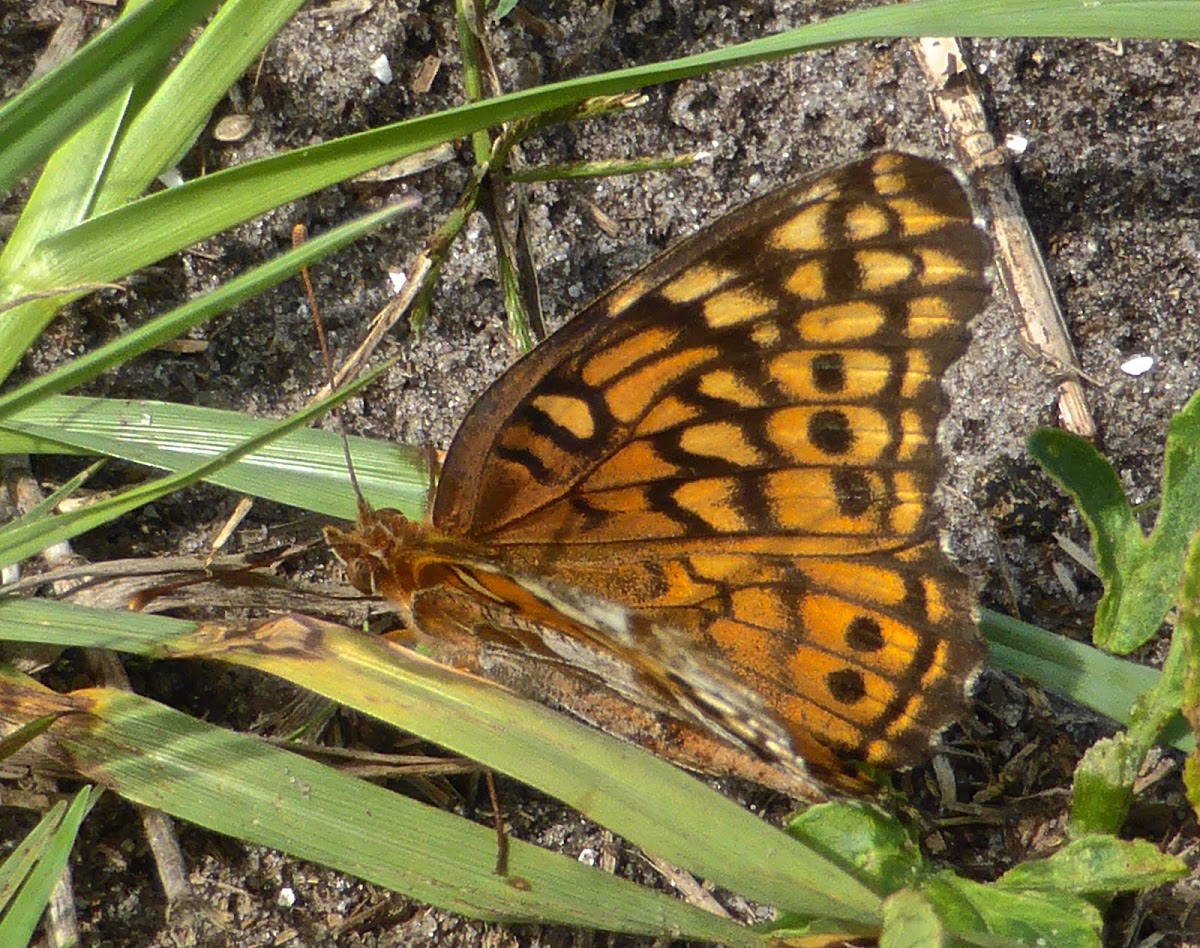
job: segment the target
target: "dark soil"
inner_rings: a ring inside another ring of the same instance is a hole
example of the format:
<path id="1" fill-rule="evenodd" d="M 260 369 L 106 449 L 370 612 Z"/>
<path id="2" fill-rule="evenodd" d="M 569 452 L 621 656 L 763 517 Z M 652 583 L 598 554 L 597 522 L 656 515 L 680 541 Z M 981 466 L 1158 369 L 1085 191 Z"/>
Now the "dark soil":
<path id="1" fill-rule="evenodd" d="M 1200 384 L 1198 190 L 1200 51 L 1190 45 L 1029 40 L 968 44 L 994 132 L 1030 140 L 1011 168 L 1076 342 L 1102 451 L 1111 459 L 1134 503 L 1157 497 L 1167 423 Z M 953 157 L 908 41 L 857 45 L 648 90 L 646 104 L 628 114 L 549 130 L 522 148 L 526 165 L 705 151 L 712 156 L 689 170 L 585 182 L 535 185 L 526 190 L 547 320 L 556 327 L 590 298 L 675 240 L 779 183 L 884 146 Z M 541 945 L 644 944 L 634 939 L 550 929 L 513 929 L 456 918 L 326 870 L 179 826 L 196 902 L 168 912 L 133 810 L 110 796 L 89 820 L 74 872 L 84 944 L 409 945 Z M 1081 518 L 1028 458 L 1024 440 L 1036 427 L 1056 423 L 1054 369 L 1020 346 L 1002 286 L 977 324 L 971 351 L 951 372 L 952 417 L 946 426 L 948 531 L 952 553 L 978 583 L 981 603 L 1074 638 L 1086 638 L 1100 585 L 1057 545 L 1059 534 L 1088 545 Z M 187 176 L 449 107 L 463 98 L 450 5 L 379 0 L 355 17 L 306 6 L 220 111 L 250 114 L 250 137 L 230 146 L 204 136 L 183 164 Z M 468 171 L 463 148 L 460 159 L 399 183 L 334 189 L 295 203 L 156 268 L 127 294 L 80 303 L 55 324 L 29 371 L 101 341 L 287 247 L 295 219 L 321 231 L 401 192 L 420 195 L 418 210 L 319 267 L 314 277 L 336 348 L 348 353 L 389 294 L 387 271 L 403 268 L 454 203 Z M 973 878 L 989 879 L 1016 862 L 1053 851 L 1062 842 L 1072 767 L 1088 745 L 1112 726 L 1023 682 L 989 671 L 979 685 L 977 714 L 952 737 L 970 763 L 957 779 L 971 817 L 927 836 L 937 856 Z M 444 447 L 472 401 L 513 359 L 486 221 L 477 215 L 448 260 L 426 331 L 397 330 L 384 349 L 403 358 L 387 379 L 353 402 L 355 430 L 377 437 Z M 599 20 L 592 4 L 522 3 L 523 9 L 563 32 L 561 42 L 507 21 L 492 31 L 493 52 L 506 88 L 655 61 L 763 36 L 859 4 L 760 0 L 738 4 L 653 1 L 618 5 L 611 25 Z M 192 401 L 276 418 L 302 405 L 322 382 L 307 309 L 293 285 L 283 285 L 205 327 L 206 350 L 191 355 L 156 353 L 91 387 L 92 394 Z M 210 488 L 157 507 L 123 542 L 83 538 L 77 549 L 90 558 L 174 552 L 223 520 L 235 501 Z M 1108 944 L 1200 945 L 1194 877 L 1113 908 Z M 609 852 L 623 874 L 653 877 L 637 855 L 553 802 L 506 783 L 516 835 L 578 851 Z M 1199 834 L 1182 791 L 1181 759 L 1165 751 L 1159 774 L 1138 798 L 1128 829 L 1179 855 L 1194 852 Z M 8 0 L 0 5 L 0 83 L 6 97 L 22 85 L 67 4 Z M 9 844 L 29 829 L 28 815 L 6 808 L 0 835 Z M 413 91 L 418 68 L 431 55 L 442 60 L 429 92 Z M 1138 354 L 1155 357 L 1152 370 L 1135 378 L 1120 367 Z M 368 67 L 386 53 L 396 78 L 383 85 Z M 595 209 L 617 224 L 614 237 L 597 226 Z M 86 7 L 90 29 L 99 28 L 105 8 Z M 919 790 L 928 772 L 904 778 Z"/>

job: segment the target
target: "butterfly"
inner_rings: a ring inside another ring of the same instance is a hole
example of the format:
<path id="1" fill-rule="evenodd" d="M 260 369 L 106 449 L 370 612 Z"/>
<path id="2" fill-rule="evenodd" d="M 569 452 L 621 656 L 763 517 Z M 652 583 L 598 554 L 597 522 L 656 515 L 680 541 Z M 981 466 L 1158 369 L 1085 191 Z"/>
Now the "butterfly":
<path id="1" fill-rule="evenodd" d="M 891 151 L 828 170 L 769 193 L 676 246 L 600 297 L 501 376 L 471 408 L 448 449 L 427 522 L 364 506 L 354 530 L 327 529 L 327 539 L 355 587 L 398 602 L 412 629 L 442 658 L 551 703 L 690 769 L 742 776 L 801 795 L 866 789 L 873 770 L 911 766 L 928 753 L 933 737 L 966 712 L 969 687 L 984 658 L 967 581 L 940 549 L 932 497 L 942 467 L 935 435 L 948 406 L 940 377 L 967 345 L 967 324 L 987 299 L 990 247 L 953 172 L 931 160 Z"/>

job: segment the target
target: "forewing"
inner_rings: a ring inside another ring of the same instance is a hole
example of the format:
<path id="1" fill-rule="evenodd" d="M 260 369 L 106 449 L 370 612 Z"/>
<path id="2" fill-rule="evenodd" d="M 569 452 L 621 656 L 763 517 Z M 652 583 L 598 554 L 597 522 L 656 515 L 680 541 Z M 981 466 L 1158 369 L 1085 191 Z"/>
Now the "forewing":
<path id="1" fill-rule="evenodd" d="M 693 636 L 698 650 L 711 646 L 790 724 L 797 747 L 820 769 L 836 775 L 852 760 L 892 765 L 912 762 L 936 730 L 963 710 L 963 688 L 981 658 L 964 581 L 937 548 L 930 501 L 940 468 L 935 433 L 946 408 L 940 375 L 965 347 L 968 322 L 987 297 L 988 242 L 974 224 L 969 202 L 951 173 L 933 161 L 885 153 L 774 192 L 677 247 L 604 297 L 506 373 L 473 408 L 450 449 L 436 501 L 434 525 L 484 546 L 515 573 L 550 577 L 638 609 Z"/>

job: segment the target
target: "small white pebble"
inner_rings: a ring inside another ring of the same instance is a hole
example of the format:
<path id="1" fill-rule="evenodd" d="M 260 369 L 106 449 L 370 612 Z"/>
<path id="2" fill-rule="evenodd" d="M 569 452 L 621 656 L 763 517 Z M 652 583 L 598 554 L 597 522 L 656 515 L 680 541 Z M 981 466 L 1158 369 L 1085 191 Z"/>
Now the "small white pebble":
<path id="1" fill-rule="evenodd" d="M 277 903 L 280 907 L 289 908 L 294 906 L 296 901 L 296 896 L 293 889 L 289 887 L 284 887 L 279 892 L 277 899 Z"/>
<path id="2" fill-rule="evenodd" d="M 1149 371 L 1153 366 L 1155 362 L 1154 357 L 1147 355 L 1135 357 L 1127 361 L 1120 366 L 1121 370 L 1131 376 L 1137 377 L 1142 375 Z"/>
<path id="3" fill-rule="evenodd" d="M 593 849 L 589 847 L 581 850 L 577 857 L 579 862 L 588 866 L 595 866 L 597 859 L 597 852 Z"/>
<path id="4" fill-rule="evenodd" d="M 217 122 L 213 129 L 213 137 L 216 141 L 229 143 L 243 140 L 250 132 L 253 126 L 251 117 L 245 114 L 237 113 L 224 116 Z"/>
<path id="5" fill-rule="evenodd" d="M 1026 136 L 1014 133 L 1005 136 L 1005 147 L 1012 153 L 1017 156 L 1024 154 L 1028 147 L 1030 142 Z"/>
<path id="6" fill-rule="evenodd" d="M 407 276 L 405 272 L 398 270 L 389 270 L 387 276 L 393 292 L 398 292 L 403 289 L 407 281 Z"/>
<path id="7" fill-rule="evenodd" d="M 371 63 L 371 72 L 379 81 L 385 84 L 390 84 L 393 79 L 393 73 L 388 59 L 386 55 L 381 55 Z"/>

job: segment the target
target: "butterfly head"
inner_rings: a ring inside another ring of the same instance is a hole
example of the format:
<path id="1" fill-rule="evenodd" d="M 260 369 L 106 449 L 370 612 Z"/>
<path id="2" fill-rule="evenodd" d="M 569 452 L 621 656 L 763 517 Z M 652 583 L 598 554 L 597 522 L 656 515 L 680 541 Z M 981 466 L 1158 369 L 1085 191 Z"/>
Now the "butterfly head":
<path id="1" fill-rule="evenodd" d="M 416 564 L 413 553 L 420 549 L 430 529 L 428 525 L 408 518 L 399 511 L 392 509 L 373 510 L 360 501 L 358 524 L 350 531 L 330 526 L 325 528 L 324 533 L 327 544 L 346 570 L 347 578 L 354 587 L 365 594 L 386 596 L 402 604 L 408 602 L 416 585 Z"/>

